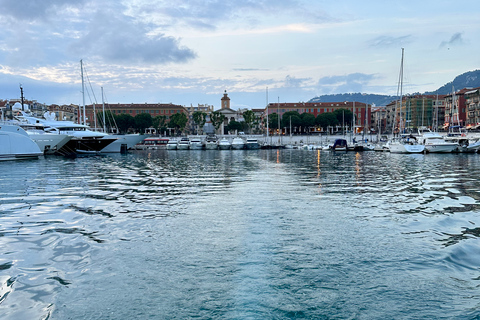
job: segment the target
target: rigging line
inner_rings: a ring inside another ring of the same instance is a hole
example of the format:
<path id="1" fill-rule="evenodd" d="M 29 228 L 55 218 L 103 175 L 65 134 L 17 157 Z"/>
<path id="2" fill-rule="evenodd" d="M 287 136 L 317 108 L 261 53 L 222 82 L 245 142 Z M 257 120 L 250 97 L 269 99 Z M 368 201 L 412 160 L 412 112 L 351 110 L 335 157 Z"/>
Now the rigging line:
<path id="1" fill-rule="evenodd" d="M 95 104 L 98 104 L 93 88 L 91 83 L 86 69 L 84 65 L 84 72 L 88 83 L 94 99 Z M 92 104 L 92 101 L 90 97 L 90 95 L 87 89 L 88 96 L 89 95 L 90 101 Z"/>
<path id="2" fill-rule="evenodd" d="M 103 97 L 102 97 L 109 112 L 110 113 L 106 113 L 106 118 L 110 116 L 112 119 L 113 126 L 111 127 L 115 127 L 117 130 L 118 132 L 118 127 L 115 120 L 115 117 L 112 111 L 108 102 L 108 98 L 106 96 L 105 92 L 103 92 Z M 105 121 L 106 123 L 108 119 L 105 119 Z"/>

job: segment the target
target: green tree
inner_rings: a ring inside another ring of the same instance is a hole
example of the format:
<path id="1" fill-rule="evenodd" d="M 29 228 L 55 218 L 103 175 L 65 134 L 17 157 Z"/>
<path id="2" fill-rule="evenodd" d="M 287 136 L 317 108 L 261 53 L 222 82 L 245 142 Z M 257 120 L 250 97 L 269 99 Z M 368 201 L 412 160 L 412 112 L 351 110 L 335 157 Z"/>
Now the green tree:
<path id="1" fill-rule="evenodd" d="M 154 117 L 152 122 L 152 126 L 159 132 L 161 132 L 165 131 L 166 127 L 166 116 L 164 115 L 159 115 L 155 117 Z"/>
<path id="2" fill-rule="evenodd" d="M 173 128 L 177 128 L 179 131 L 183 132 L 188 122 L 188 118 L 186 114 L 182 112 L 179 112 L 170 117 L 169 126 Z"/>
<path id="3" fill-rule="evenodd" d="M 150 113 L 139 113 L 141 114 L 137 114 L 134 118 L 135 122 L 135 127 L 140 133 L 144 133 L 146 128 L 148 128 L 152 127 L 153 121 L 153 119 Z"/>
<path id="4" fill-rule="evenodd" d="M 207 115 L 205 112 L 199 111 L 195 111 L 192 116 L 193 116 L 193 120 L 197 126 L 197 132 L 199 131 L 203 133 L 203 128 L 206 122 Z"/>
<path id="5" fill-rule="evenodd" d="M 135 127 L 135 119 L 129 114 L 125 114 L 123 113 L 116 116 L 115 115 L 115 120 L 120 133 L 127 133 L 130 129 Z"/>
<path id="6" fill-rule="evenodd" d="M 323 113 L 317 116 L 316 120 L 315 118 L 315 124 L 316 122 L 317 126 L 321 127 L 325 129 L 330 126 L 334 126 L 338 124 L 338 120 L 335 114 L 336 113 L 328 112 L 327 113 Z"/>
<path id="7" fill-rule="evenodd" d="M 315 117 L 313 114 L 307 113 L 302 113 L 300 116 L 302 123 L 302 127 L 304 131 L 309 132 L 309 128 L 315 126 Z"/>
<path id="8" fill-rule="evenodd" d="M 346 127 L 347 126 L 350 126 L 352 122 L 353 116 L 353 112 L 349 110 L 345 109 L 338 109 L 333 112 L 335 115 L 338 121 L 338 124 L 340 124 L 344 123 Z"/>
<path id="9" fill-rule="evenodd" d="M 227 129 L 229 132 L 238 131 L 242 130 L 243 126 L 244 125 L 240 122 L 233 120 L 231 121 L 230 121 L 227 127 Z"/>
<path id="10" fill-rule="evenodd" d="M 255 114 L 252 110 L 248 110 L 244 112 L 243 113 L 243 117 L 249 133 L 251 131 L 250 129 L 255 120 Z"/>
<path id="11" fill-rule="evenodd" d="M 269 115 L 268 120 L 269 128 L 270 130 L 274 130 L 278 129 L 278 121 L 279 117 L 277 113 L 273 113 Z"/>
<path id="12" fill-rule="evenodd" d="M 282 117 L 281 123 L 282 127 L 285 127 L 290 128 L 290 124 L 291 124 L 292 130 L 296 127 L 301 127 L 302 125 L 302 120 L 299 113 L 296 111 L 288 111 L 283 114 Z"/>
<path id="13" fill-rule="evenodd" d="M 218 111 L 213 111 L 210 115 L 210 119 L 216 131 L 217 130 L 218 130 L 223 123 L 226 116 Z"/>

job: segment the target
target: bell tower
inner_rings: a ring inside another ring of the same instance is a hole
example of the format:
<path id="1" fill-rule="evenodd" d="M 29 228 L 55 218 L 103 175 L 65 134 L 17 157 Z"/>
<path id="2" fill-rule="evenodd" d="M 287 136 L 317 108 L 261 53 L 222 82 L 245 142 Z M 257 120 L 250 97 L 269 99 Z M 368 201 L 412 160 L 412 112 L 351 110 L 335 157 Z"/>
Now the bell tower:
<path id="1" fill-rule="evenodd" d="M 229 99 L 226 89 L 223 96 L 221 99 L 221 109 L 230 109 L 230 97 Z"/>

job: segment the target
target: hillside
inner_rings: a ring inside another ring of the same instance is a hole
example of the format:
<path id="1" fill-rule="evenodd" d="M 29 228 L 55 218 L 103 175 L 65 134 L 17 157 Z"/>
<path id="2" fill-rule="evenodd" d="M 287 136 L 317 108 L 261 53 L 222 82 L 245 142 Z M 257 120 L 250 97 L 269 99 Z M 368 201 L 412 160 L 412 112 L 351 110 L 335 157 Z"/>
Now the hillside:
<path id="1" fill-rule="evenodd" d="M 473 88 L 480 87 L 480 70 L 476 70 L 474 71 L 470 71 L 462 74 L 456 77 L 453 81 L 446 84 L 433 92 L 428 92 L 425 94 L 448 94 L 452 93 L 452 87 L 456 90 L 467 88 Z"/>
<path id="2" fill-rule="evenodd" d="M 383 106 L 398 98 L 397 96 L 357 93 L 346 93 L 342 94 L 336 94 L 324 95 L 313 98 L 308 102 L 329 102 L 356 101 L 371 104 L 373 103 L 378 106 Z M 435 91 L 431 92 L 426 92 L 423 94 L 448 94 L 452 92 L 452 87 L 456 90 L 467 88 L 473 88 L 480 87 L 480 70 L 475 70 L 464 73 L 458 76 L 452 81 L 446 84 Z"/>

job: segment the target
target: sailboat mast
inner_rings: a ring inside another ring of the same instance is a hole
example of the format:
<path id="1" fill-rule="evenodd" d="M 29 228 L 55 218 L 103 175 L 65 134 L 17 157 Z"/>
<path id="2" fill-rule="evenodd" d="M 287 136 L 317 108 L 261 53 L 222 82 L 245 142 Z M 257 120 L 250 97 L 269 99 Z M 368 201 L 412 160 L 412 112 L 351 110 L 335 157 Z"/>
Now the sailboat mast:
<path id="1" fill-rule="evenodd" d="M 106 132 L 106 126 L 105 109 L 104 96 L 103 87 L 101 87 L 102 99 L 102 105 L 103 121 L 103 132 L 107 133 Z"/>
<path id="2" fill-rule="evenodd" d="M 83 69 L 83 60 L 80 60 L 81 70 L 82 88 L 82 99 L 83 117 L 83 124 L 86 124 L 86 118 L 85 101 L 85 96 L 84 92 L 85 86 L 84 82 Z M 81 120 L 80 123 L 82 123 Z"/>
<path id="3" fill-rule="evenodd" d="M 269 132 L 269 128 L 268 111 L 268 87 L 266 87 L 266 109 L 267 117 L 266 115 L 267 129 L 267 142 L 268 140 Z"/>
<path id="4" fill-rule="evenodd" d="M 399 77 L 399 109 L 400 107 L 399 114 L 399 133 L 401 133 L 402 129 L 402 118 L 403 90 L 403 74 L 404 54 L 404 48 L 402 48 L 402 53 L 400 70 Z"/>

